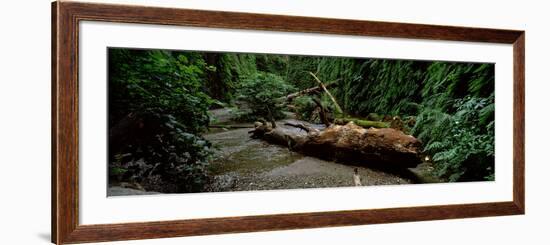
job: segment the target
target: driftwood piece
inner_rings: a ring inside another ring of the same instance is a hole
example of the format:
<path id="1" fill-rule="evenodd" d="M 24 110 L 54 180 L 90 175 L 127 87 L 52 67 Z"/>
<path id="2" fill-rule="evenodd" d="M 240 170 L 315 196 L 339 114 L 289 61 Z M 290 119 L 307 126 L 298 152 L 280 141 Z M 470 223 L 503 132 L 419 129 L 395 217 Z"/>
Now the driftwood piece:
<path id="1" fill-rule="evenodd" d="M 360 165 L 393 169 L 401 169 L 415 167 L 421 162 L 420 154 L 421 146 L 421 142 L 412 136 L 404 134 L 403 132 L 390 128 L 383 128 L 379 129 L 373 128 L 366 129 L 351 122 L 345 125 L 333 125 L 323 130 L 318 130 L 303 123 L 286 123 L 282 126 L 274 128 L 265 123 L 257 123 L 255 129 L 251 131 L 255 137 L 265 140 L 271 143 L 287 146 L 292 150 L 301 152 L 307 155 L 313 156 L 329 160 L 333 160 Z M 304 130 L 297 130 L 292 128 L 298 128 Z"/>
<path id="2" fill-rule="evenodd" d="M 308 73 L 315 79 L 315 80 L 319 85 L 331 99 L 335 106 L 335 108 L 338 114 L 343 114 L 343 110 L 342 109 L 334 97 L 323 83 L 316 75 L 311 72 Z"/>
<path id="3" fill-rule="evenodd" d="M 315 87 L 308 88 L 294 93 L 289 94 L 284 97 L 278 99 L 284 100 L 283 99 L 287 101 L 291 101 L 298 97 L 306 95 L 318 93 L 322 91 L 324 89 L 323 88 L 319 86 L 315 86 Z M 332 87 L 337 84 L 335 83 L 337 82 L 333 82 L 325 84 L 325 87 L 328 88 Z"/>

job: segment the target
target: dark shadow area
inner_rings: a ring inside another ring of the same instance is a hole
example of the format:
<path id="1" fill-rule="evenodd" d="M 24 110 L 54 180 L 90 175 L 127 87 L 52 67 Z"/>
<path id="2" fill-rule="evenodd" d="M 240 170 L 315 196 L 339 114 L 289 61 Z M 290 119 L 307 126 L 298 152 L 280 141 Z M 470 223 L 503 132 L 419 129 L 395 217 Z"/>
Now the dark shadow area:
<path id="1" fill-rule="evenodd" d="M 38 233 L 37 236 L 38 237 L 43 240 L 47 242 L 50 242 L 51 240 L 51 234 L 49 233 Z"/>

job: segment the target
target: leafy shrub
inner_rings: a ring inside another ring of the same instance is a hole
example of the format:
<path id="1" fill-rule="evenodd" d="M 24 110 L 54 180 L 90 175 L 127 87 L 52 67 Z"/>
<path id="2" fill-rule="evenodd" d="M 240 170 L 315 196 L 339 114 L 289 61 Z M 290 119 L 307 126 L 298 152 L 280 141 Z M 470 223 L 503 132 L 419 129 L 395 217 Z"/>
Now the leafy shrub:
<path id="1" fill-rule="evenodd" d="M 270 73 L 259 72 L 242 79 L 242 83 L 238 91 L 239 96 L 239 100 L 246 102 L 251 111 L 250 115 L 256 118 L 260 118 L 262 117 L 267 119 L 272 117 L 276 119 L 284 118 L 283 109 L 283 105 L 280 100 L 280 98 L 288 94 L 293 90 L 293 86 L 285 82 L 280 76 Z"/>

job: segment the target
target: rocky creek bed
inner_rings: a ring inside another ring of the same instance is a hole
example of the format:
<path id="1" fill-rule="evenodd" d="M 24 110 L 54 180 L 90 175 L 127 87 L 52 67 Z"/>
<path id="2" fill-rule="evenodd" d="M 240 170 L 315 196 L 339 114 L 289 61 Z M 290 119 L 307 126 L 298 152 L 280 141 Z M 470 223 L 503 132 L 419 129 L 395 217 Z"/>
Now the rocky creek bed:
<path id="1" fill-rule="evenodd" d="M 383 185 L 410 184 L 416 181 L 414 177 L 403 174 L 394 174 L 374 169 L 358 166 L 341 164 L 303 155 L 292 151 L 285 147 L 268 143 L 262 140 L 250 138 L 248 134 L 249 129 L 243 128 L 215 132 L 204 135 L 206 139 L 213 143 L 216 149 L 210 168 L 214 180 L 209 191 L 227 191 L 266 190 L 305 188 L 354 186 L 353 177 L 354 169 L 357 168 L 362 181 L 362 185 Z"/>

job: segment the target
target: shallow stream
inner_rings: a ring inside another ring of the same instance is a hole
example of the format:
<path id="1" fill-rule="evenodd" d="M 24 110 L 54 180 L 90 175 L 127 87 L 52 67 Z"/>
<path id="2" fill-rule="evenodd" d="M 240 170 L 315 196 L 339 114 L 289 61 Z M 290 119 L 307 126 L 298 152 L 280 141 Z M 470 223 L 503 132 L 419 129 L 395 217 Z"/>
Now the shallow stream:
<path id="1" fill-rule="evenodd" d="M 328 187 L 355 186 L 353 179 L 354 168 L 358 168 L 358 172 L 361 177 L 361 185 L 385 185 L 413 183 L 412 179 L 376 170 L 358 166 L 346 165 L 303 155 L 292 151 L 285 147 L 268 143 L 258 139 L 251 139 L 247 132 L 252 129 L 252 124 L 250 128 L 244 128 L 218 131 L 203 135 L 206 139 L 213 143 L 216 148 L 214 156 L 209 168 L 215 179 L 210 191 L 268 190 L 273 189 L 283 189 Z"/>

